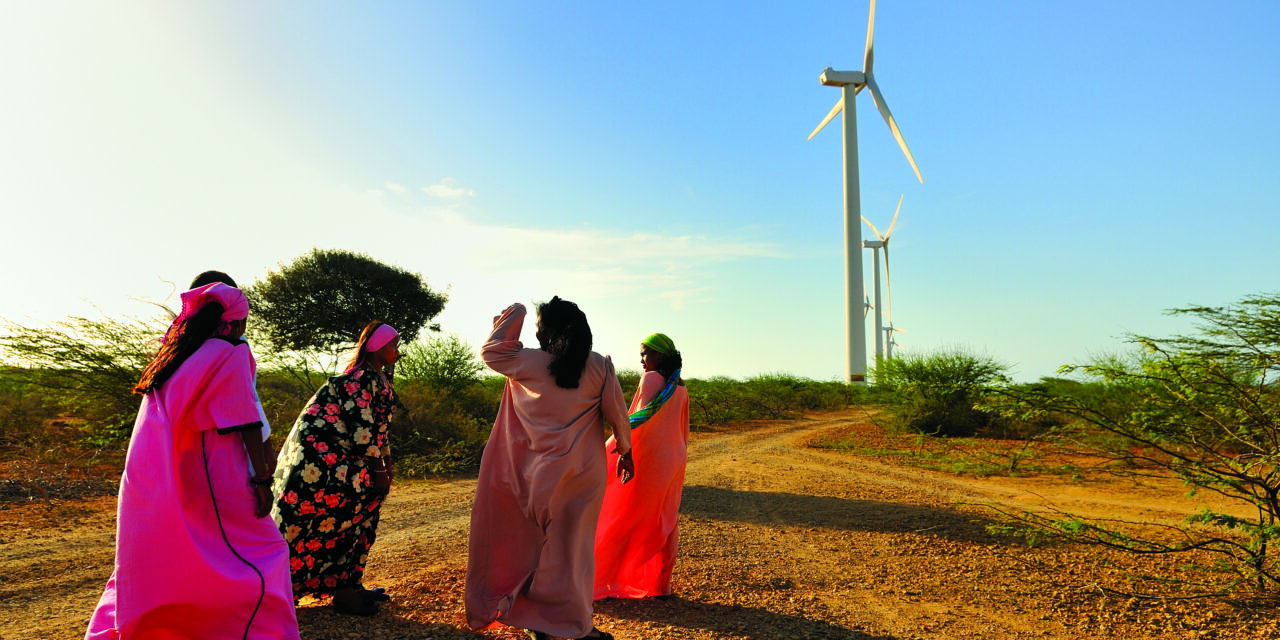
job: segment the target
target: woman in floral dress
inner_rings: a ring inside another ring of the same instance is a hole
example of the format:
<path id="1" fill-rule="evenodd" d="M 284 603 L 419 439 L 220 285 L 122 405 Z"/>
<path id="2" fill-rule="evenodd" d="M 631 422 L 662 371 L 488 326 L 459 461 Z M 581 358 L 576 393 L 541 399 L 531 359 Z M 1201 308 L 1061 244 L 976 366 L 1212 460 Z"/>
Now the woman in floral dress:
<path id="1" fill-rule="evenodd" d="M 375 540 L 380 507 L 391 486 L 389 430 L 395 399 L 391 378 L 383 371 L 398 359 L 398 333 L 390 326 L 376 321 L 363 329 L 355 356 L 343 374 L 331 378 L 316 393 L 299 416 L 280 453 L 273 488 L 277 497 L 272 514 L 289 547 L 294 597 L 333 598 L 333 607 L 342 614 L 371 615 L 378 611 L 378 602 L 389 598 L 379 590 L 366 591 L 361 582 L 368 552 Z"/>

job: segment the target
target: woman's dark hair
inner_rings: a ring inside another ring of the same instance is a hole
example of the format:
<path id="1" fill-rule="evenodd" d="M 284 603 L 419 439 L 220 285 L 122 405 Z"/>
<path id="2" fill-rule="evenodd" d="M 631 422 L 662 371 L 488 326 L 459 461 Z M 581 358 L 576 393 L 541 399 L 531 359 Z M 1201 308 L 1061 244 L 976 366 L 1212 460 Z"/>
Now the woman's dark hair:
<path id="1" fill-rule="evenodd" d="M 210 284 L 219 282 L 238 289 L 238 286 L 232 278 L 224 272 L 215 270 L 210 270 L 201 273 L 193 280 L 189 288 L 194 289 Z"/>
<path id="2" fill-rule="evenodd" d="M 360 364 L 364 362 L 368 354 L 367 347 L 368 342 L 377 328 L 385 324 L 381 321 L 376 320 L 367 324 L 361 332 L 357 342 L 357 346 L 354 354 L 343 369 L 345 371 L 351 370 Z"/>
<path id="3" fill-rule="evenodd" d="M 208 339 L 213 336 L 221 324 L 224 307 L 218 302 L 210 301 L 189 317 L 183 320 L 167 334 L 167 339 L 157 354 L 144 370 L 140 379 L 133 391 L 138 394 L 145 394 L 158 388 L 171 377 L 182 364 Z"/>
<path id="4" fill-rule="evenodd" d="M 669 355 L 659 352 L 651 347 L 644 345 L 652 354 L 657 355 L 655 371 L 661 374 L 665 379 L 670 380 L 671 376 L 678 370 L 682 368 L 682 358 L 680 352 L 677 350 L 674 355 Z"/>
<path id="5" fill-rule="evenodd" d="M 551 301 L 540 304 L 537 309 L 541 330 L 549 338 L 542 345 L 542 350 L 551 354 L 552 360 L 548 367 L 558 387 L 570 389 L 576 389 L 592 348 L 592 334 L 584 313 L 573 303 L 555 296 Z"/>

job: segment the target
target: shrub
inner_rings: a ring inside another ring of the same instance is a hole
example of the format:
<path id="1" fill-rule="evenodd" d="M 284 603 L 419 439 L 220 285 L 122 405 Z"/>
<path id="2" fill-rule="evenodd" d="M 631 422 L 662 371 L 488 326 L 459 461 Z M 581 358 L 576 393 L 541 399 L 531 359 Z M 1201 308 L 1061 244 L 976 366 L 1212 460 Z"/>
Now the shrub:
<path id="1" fill-rule="evenodd" d="M 686 380 L 690 401 L 690 426 L 703 427 L 727 422 L 759 419 L 786 419 L 798 417 L 804 411 L 845 407 L 865 399 L 865 389 L 834 381 L 820 382 L 784 374 L 777 373 L 757 376 L 741 381 L 726 377 Z"/>
<path id="2" fill-rule="evenodd" d="M 55 442 L 55 435 L 46 425 L 57 416 L 57 409 L 44 402 L 44 393 L 19 379 L 12 368 L 2 367 L 0 371 L 0 455 L 14 450 L 20 455 L 28 455 L 34 451 L 43 450 Z"/>
<path id="3" fill-rule="evenodd" d="M 430 335 L 403 346 L 401 350 L 401 359 L 396 365 L 397 381 L 407 380 L 420 383 L 449 392 L 461 391 L 479 382 L 486 368 L 469 345 L 454 333 L 447 336 Z"/>
<path id="4" fill-rule="evenodd" d="M 89 440 L 96 445 L 122 448 L 127 442 L 141 399 L 131 391 L 154 353 L 158 338 L 168 325 L 168 319 L 137 320 L 93 319 L 73 317 L 45 328 L 34 328 L 11 324 L 6 327 L 6 335 L 0 337 L 0 346 L 9 362 L 16 365 L 9 373 L 15 382 L 41 391 L 47 404 L 86 420 Z"/>
<path id="5" fill-rule="evenodd" d="M 956 350 L 923 355 L 911 354 L 880 361 L 874 372 L 875 384 L 889 399 L 894 420 L 902 428 L 922 434 L 949 437 L 971 437 L 979 432 L 993 428 L 1000 419 L 999 415 L 981 410 L 976 405 L 991 387 L 1005 380 L 1005 367 L 990 358 L 977 356 Z"/>
<path id="6" fill-rule="evenodd" d="M 430 336 L 407 345 L 396 367 L 396 389 L 400 404 L 392 427 L 398 472 L 407 476 L 431 475 L 461 471 L 478 466 L 480 454 L 496 417 L 505 378 L 499 376 L 481 377 L 485 367 L 468 345 L 455 335 Z"/>

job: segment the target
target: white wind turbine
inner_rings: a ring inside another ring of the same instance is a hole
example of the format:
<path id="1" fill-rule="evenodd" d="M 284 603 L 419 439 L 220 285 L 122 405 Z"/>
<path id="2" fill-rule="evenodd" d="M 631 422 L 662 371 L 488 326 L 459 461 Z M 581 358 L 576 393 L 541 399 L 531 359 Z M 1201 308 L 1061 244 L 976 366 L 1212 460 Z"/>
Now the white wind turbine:
<path id="1" fill-rule="evenodd" d="M 841 87 L 841 97 L 833 108 L 809 136 L 810 140 L 842 111 L 846 112 L 843 123 L 844 177 L 844 244 L 846 263 L 845 287 L 846 325 L 846 379 L 850 382 L 864 382 L 866 369 L 865 314 L 856 314 L 856 284 L 863 284 L 860 234 L 857 222 L 860 217 L 860 200 L 855 97 L 864 87 L 869 89 L 874 102 L 922 184 L 922 176 L 872 74 L 875 0 L 871 0 L 863 71 L 835 71 L 828 66 L 819 77 L 823 85 Z"/>
<path id="2" fill-rule="evenodd" d="M 863 247 L 872 249 L 873 256 L 874 307 L 877 312 L 875 319 L 875 339 L 876 349 L 875 353 L 877 358 L 887 357 L 885 327 L 881 308 L 891 313 L 891 295 L 888 308 L 881 305 L 880 272 L 880 250 L 884 251 L 886 289 L 888 285 L 889 264 L 888 259 L 888 250 L 889 240 L 894 228 L 902 206 L 903 196 L 901 196 L 897 208 L 886 233 L 882 235 L 878 230 L 864 215 L 860 218 L 872 230 L 878 240 L 871 241 L 863 241 Z"/>

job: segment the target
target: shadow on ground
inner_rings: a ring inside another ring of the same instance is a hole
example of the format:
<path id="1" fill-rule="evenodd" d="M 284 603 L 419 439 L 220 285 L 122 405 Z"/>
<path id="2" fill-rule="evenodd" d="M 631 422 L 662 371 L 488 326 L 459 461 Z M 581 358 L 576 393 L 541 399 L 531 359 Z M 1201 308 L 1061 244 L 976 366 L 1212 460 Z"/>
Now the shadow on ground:
<path id="1" fill-rule="evenodd" d="M 1000 543 L 1006 540 L 987 533 L 986 527 L 994 522 L 976 515 L 948 508 L 810 495 L 735 490 L 717 487 L 689 485 L 684 487 L 680 510 L 685 516 L 735 522 L 784 526 L 815 527 L 839 530 L 887 533 L 909 533 L 926 532 L 955 541 L 987 544 Z"/>
<path id="2" fill-rule="evenodd" d="M 381 640 L 419 640 L 425 638 L 433 638 L 439 640 L 475 640 L 479 639 L 494 640 L 492 636 L 440 622 L 420 622 L 399 615 L 393 610 L 384 610 L 371 617 L 361 617 L 340 615 L 327 606 L 298 607 L 297 614 L 301 637 L 307 640 L 346 640 L 350 638 L 377 638 Z"/>
<path id="3" fill-rule="evenodd" d="M 612 631 L 624 631 L 616 625 L 622 621 L 631 620 L 686 629 L 701 629 L 719 637 L 743 637 L 755 640 L 776 640 L 782 638 L 805 638 L 818 639 L 833 638 L 857 640 L 895 640 L 895 636 L 875 635 L 821 621 L 777 613 L 765 609 L 690 601 L 677 597 L 664 601 L 651 599 L 633 600 L 607 600 L 595 603 L 595 612 L 608 614 L 618 620 Z"/>

